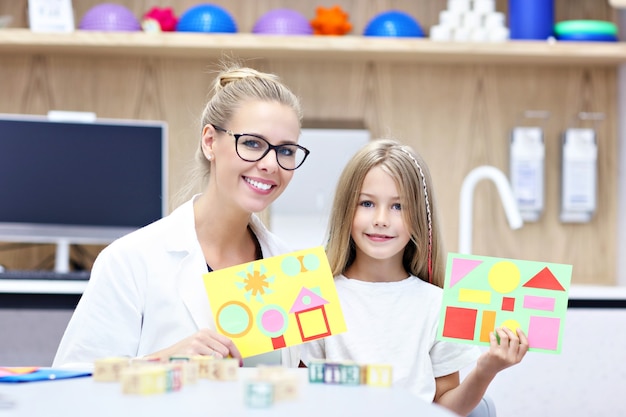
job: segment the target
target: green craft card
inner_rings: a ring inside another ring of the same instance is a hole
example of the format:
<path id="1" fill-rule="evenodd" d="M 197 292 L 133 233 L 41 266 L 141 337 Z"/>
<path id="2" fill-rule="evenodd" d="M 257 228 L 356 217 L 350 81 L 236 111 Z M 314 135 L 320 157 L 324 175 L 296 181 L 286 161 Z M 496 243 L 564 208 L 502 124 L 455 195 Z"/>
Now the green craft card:
<path id="1" fill-rule="evenodd" d="M 514 331 L 519 328 L 525 332 L 529 341 L 529 351 L 538 351 L 548 353 L 560 353 L 572 271 L 572 265 L 448 253 L 443 299 L 438 334 L 438 339 L 480 345 L 489 345 L 489 333 L 497 328 L 507 327 Z"/>

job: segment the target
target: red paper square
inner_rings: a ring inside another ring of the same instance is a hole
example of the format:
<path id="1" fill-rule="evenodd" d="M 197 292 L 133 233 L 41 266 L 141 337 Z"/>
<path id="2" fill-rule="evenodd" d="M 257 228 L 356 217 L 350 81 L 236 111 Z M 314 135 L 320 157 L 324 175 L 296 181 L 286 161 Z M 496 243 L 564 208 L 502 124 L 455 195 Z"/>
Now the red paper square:
<path id="1" fill-rule="evenodd" d="M 464 308 L 454 307 L 446 307 L 446 311 L 443 332 L 443 336 L 460 339 L 473 340 L 474 338 L 477 315 L 477 310 Z"/>
<path id="2" fill-rule="evenodd" d="M 504 311 L 514 311 L 515 307 L 515 298 L 509 297 L 503 297 L 502 301 L 502 305 L 501 309 Z"/>

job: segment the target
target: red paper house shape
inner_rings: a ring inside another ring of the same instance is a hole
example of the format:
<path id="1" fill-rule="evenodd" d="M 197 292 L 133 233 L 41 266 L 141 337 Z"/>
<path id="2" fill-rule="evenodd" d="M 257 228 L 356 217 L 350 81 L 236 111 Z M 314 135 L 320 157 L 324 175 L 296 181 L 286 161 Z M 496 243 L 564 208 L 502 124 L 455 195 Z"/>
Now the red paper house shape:
<path id="1" fill-rule="evenodd" d="M 302 341 L 304 342 L 330 336 L 331 332 L 324 305 L 329 302 L 312 291 L 303 287 L 300 291 L 289 312 L 295 314 Z"/>

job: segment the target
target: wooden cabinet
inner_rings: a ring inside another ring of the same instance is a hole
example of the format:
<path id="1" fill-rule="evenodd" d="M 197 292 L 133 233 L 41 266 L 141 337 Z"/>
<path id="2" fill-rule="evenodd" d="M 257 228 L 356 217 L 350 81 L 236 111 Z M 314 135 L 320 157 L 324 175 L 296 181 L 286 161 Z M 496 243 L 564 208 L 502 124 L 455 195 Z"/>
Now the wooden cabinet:
<path id="1" fill-rule="evenodd" d="M 282 2 L 217 1 L 237 16 L 241 34 L 216 35 L 181 33 L 158 34 L 77 32 L 70 34 L 35 34 L 25 29 L 26 0 L 0 4 L 0 12 L 19 15 L 10 29 L 0 29 L 0 112 L 42 114 L 50 110 L 95 111 L 100 117 L 166 120 L 169 124 L 171 200 L 185 182 L 184 174 L 199 140 L 199 118 L 220 60 L 234 58 L 258 69 L 277 73 L 302 99 L 306 120 L 331 124 L 354 122 L 367 127 L 374 137 L 396 137 L 424 155 L 434 176 L 436 197 L 448 251 L 457 250 L 459 197 L 462 180 L 471 169 L 484 163 L 508 171 L 509 132 L 525 110 L 546 110 L 552 115 L 544 124 L 546 144 L 546 208 L 540 220 L 515 231 L 509 229 L 494 185 L 479 183 L 475 193 L 473 251 L 477 254 L 574 264 L 574 283 L 612 284 L 616 283 L 618 138 L 617 133 L 617 67 L 626 60 L 626 46 L 621 43 L 558 43 L 513 41 L 500 44 L 435 43 L 427 39 L 392 39 L 359 37 L 368 20 L 378 12 L 396 7 L 416 15 L 425 30 L 437 21 L 438 12 L 446 8 L 445 0 L 424 0 L 372 2 L 341 1 L 335 2 L 350 13 L 355 32 L 346 37 L 287 37 L 250 35 L 254 21 L 271 8 L 291 7 L 312 18 L 315 9 L 308 1 Z M 591 223 L 562 225 L 559 220 L 560 133 L 578 123 L 576 116 L 580 111 L 605 113 L 606 119 L 597 126 L 599 149 L 598 209 Z M 615 12 L 607 3 L 593 0 L 555 0 L 557 20 L 587 18 L 615 20 Z M 0 251 L 0 264 L 27 266 L 35 255 Z M 122 2 L 139 15 L 149 9 L 148 2 L 126 0 Z M 96 0 L 74 1 L 77 21 Z M 178 0 L 169 2 L 179 14 L 197 2 Z M 497 0 L 497 9 L 506 12 L 506 0 Z"/>

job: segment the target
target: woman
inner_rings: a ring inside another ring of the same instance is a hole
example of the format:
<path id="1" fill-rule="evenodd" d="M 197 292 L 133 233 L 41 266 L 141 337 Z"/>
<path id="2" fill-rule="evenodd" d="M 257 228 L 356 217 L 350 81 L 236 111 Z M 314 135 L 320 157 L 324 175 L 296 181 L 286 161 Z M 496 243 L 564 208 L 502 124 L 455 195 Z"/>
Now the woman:
<path id="1" fill-rule="evenodd" d="M 116 356 L 167 358 L 175 354 L 229 356 L 242 360 L 239 351 L 230 339 L 216 332 L 202 277 L 206 272 L 281 254 L 289 251 L 261 222 L 253 213 L 263 211 L 285 190 L 295 171 L 306 159 L 309 151 L 297 144 L 301 126 L 301 110 L 298 98 L 273 75 L 233 65 L 220 72 L 214 82 L 213 95 L 203 111 L 201 140 L 197 155 L 199 165 L 193 177 L 204 180 L 203 191 L 164 218 L 119 239 L 104 249 L 95 261 L 89 283 L 69 323 L 53 363 L 54 367 L 90 367 L 96 358 Z M 296 349 L 282 349 L 282 364 L 296 367 L 300 359 Z"/>

